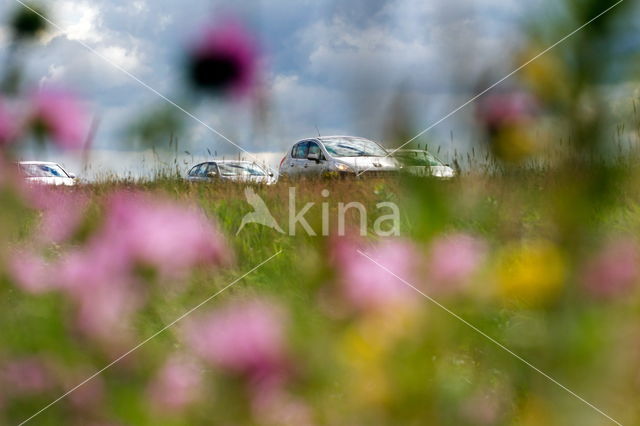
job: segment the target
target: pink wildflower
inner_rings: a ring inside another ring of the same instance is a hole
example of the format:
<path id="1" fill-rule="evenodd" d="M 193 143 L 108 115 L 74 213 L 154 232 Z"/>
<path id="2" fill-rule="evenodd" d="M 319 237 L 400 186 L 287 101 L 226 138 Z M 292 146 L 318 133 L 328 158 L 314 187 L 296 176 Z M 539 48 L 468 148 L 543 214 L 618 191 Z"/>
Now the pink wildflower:
<path id="1" fill-rule="evenodd" d="M 253 381 L 274 383 L 281 380 L 286 360 L 285 351 L 284 314 L 278 306 L 262 301 L 244 301 L 230 304 L 215 311 L 188 327 L 187 336 L 188 341 L 197 354 L 217 367 L 233 373 L 242 375 Z"/>
<path id="2" fill-rule="evenodd" d="M 69 92 L 60 90 L 46 89 L 41 89 L 32 96 L 32 119 L 38 130 L 43 131 L 61 148 L 68 149 L 82 149 L 88 134 L 88 115 L 78 99 Z"/>
<path id="3" fill-rule="evenodd" d="M 6 389 L 11 389 L 12 395 L 27 395 L 38 394 L 49 390 L 54 386 L 54 382 L 48 370 L 41 360 L 34 358 L 25 358 L 12 361 L 0 368 L 0 380 L 3 385 L 2 387 Z"/>
<path id="4" fill-rule="evenodd" d="M 11 276 L 17 285 L 25 292 L 35 294 L 41 294 L 56 287 L 51 275 L 51 268 L 42 257 L 30 252 L 25 252 L 21 251 L 13 255 L 9 261 L 8 269 Z"/>
<path id="5" fill-rule="evenodd" d="M 77 328 L 86 335 L 99 340 L 110 341 L 114 339 L 126 338 L 128 320 L 140 305 L 140 296 L 136 290 L 128 267 L 128 263 L 122 254 L 115 251 L 109 245 L 95 245 L 84 249 L 70 253 L 60 263 L 57 270 L 56 278 L 60 287 L 76 305 L 77 313 Z"/>
<path id="6" fill-rule="evenodd" d="M 166 362 L 150 385 L 149 390 L 149 395 L 153 406 L 162 411 L 180 411 L 185 408 L 198 399 L 201 392 L 202 380 L 201 372 L 198 366 L 194 361 L 182 356 L 173 356 Z"/>
<path id="7" fill-rule="evenodd" d="M 240 24 L 228 19 L 223 25 L 206 27 L 200 38 L 191 50 L 188 67 L 191 79 L 195 86 L 214 93 L 228 93 L 239 95 L 246 93 L 254 85 L 257 65 L 257 49 L 251 36 Z"/>
<path id="8" fill-rule="evenodd" d="M 506 125 L 519 123 L 525 121 L 529 121 L 533 116 L 537 108 L 535 101 L 530 96 L 525 93 L 519 92 L 511 93 L 489 94 L 481 98 L 479 102 L 477 113 L 482 123 L 492 132 L 498 131 L 502 127 Z"/>
<path id="9" fill-rule="evenodd" d="M 458 289 L 469 280 L 478 269 L 480 265 L 486 256 L 486 246 L 484 242 L 466 234 L 453 234 L 440 237 L 432 242 L 427 263 L 428 281 L 436 286 L 431 290 L 438 290 L 446 292 Z"/>
<path id="10" fill-rule="evenodd" d="M 100 376 L 93 377 L 91 380 L 76 388 L 77 384 L 83 381 L 95 372 L 82 367 L 65 373 L 60 379 L 63 383 L 63 386 L 66 391 L 71 391 L 67 396 L 72 406 L 78 411 L 86 413 L 99 411 L 105 398 L 105 384 L 103 378 Z"/>
<path id="11" fill-rule="evenodd" d="M 41 210 L 43 214 L 38 237 L 44 242 L 49 242 L 60 243 L 71 237 L 82 220 L 83 216 L 88 204 L 88 198 L 85 194 L 75 191 L 71 191 L 66 188 L 55 188 L 42 185 L 31 185 L 26 187 L 24 192 L 26 197 L 34 208 Z"/>
<path id="12" fill-rule="evenodd" d="M 593 258 L 585 265 L 582 276 L 584 285 L 587 291 L 594 296 L 599 297 L 610 298 L 622 295 L 629 292 L 633 286 L 637 283 L 640 276 L 640 250 L 635 242 L 627 239 L 622 239 L 611 242 L 607 245 Z"/>
<path id="13" fill-rule="evenodd" d="M 15 141 L 18 136 L 19 132 L 19 126 L 17 122 L 17 118 L 8 109 L 4 103 L 0 99 L 0 147 L 8 145 Z"/>
<path id="14" fill-rule="evenodd" d="M 186 208 L 172 202 L 155 199 L 136 193 L 118 193 L 110 199 L 105 226 L 99 237 L 111 243 L 113 250 L 119 250 L 133 260 L 155 267 L 162 273 L 169 276 L 179 276 L 195 266 L 210 264 L 222 264 L 230 258 L 228 250 L 221 235 L 201 211 L 195 208 Z"/>
<path id="15" fill-rule="evenodd" d="M 314 424 L 310 408 L 302 401 L 290 395 L 281 389 L 269 389 L 262 391 L 254 392 L 251 399 L 251 406 L 254 418 L 259 419 L 261 423 L 286 426 L 302 426 Z"/>
<path id="16" fill-rule="evenodd" d="M 363 248 L 362 252 L 393 273 L 387 271 L 357 251 L 360 247 L 352 241 L 345 239 L 339 239 L 333 248 L 334 261 L 338 269 L 340 288 L 345 299 L 354 309 L 362 311 L 377 310 L 395 306 L 413 304 L 417 298 L 414 291 L 397 277 L 399 277 L 411 284 L 416 283 L 415 268 L 417 261 L 415 254 L 415 248 L 408 243 L 396 240 L 388 240 L 370 248 Z"/>

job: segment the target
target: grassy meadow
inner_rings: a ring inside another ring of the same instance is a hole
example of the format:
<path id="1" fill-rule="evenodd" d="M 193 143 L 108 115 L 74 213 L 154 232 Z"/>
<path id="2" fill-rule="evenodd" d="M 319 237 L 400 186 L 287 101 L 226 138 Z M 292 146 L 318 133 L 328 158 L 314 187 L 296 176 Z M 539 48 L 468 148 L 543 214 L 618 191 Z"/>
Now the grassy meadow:
<path id="1" fill-rule="evenodd" d="M 49 408 L 34 424 L 57 424 L 99 419 L 134 424 L 206 424 L 254 424 L 243 378 L 206 363 L 197 368 L 207 379 L 187 411 L 164 411 L 150 403 L 148 385 L 171 353 L 189 353 L 184 336 L 185 324 L 205 313 L 242 300 L 259 298 L 271 301 L 286 309 L 287 356 L 293 370 L 285 385 L 292 398 L 304 401 L 304 419 L 322 424 L 422 424 L 425 418 L 437 424 L 540 424 L 541 418 L 554 424 L 604 424 L 603 416 L 414 290 L 411 303 L 381 310 L 354 309 L 339 294 L 341 270 L 336 255 L 338 203 L 359 201 L 368 209 L 368 237 L 346 236 L 367 252 L 389 244 L 373 232 L 377 203 L 391 201 L 401 209 L 400 240 L 411 246 L 415 260 L 404 279 L 582 397 L 614 413 L 625 423 L 638 417 L 631 404 L 636 386 L 630 376 L 640 354 L 628 346 L 628 338 L 637 332 L 637 287 L 624 293 L 634 297 L 596 298 L 583 288 L 581 270 L 586 259 L 599 251 L 603 238 L 637 235 L 640 199 L 632 166 L 618 166 L 601 171 L 611 182 L 594 182 L 594 170 L 577 164 L 573 170 L 504 170 L 490 174 L 468 173 L 449 181 L 433 179 L 283 181 L 274 186 L 254 186 L 276 219 L 287 231 L 289 187 L 296 187 L 297 210 L 310 201 L 316 203 L 306 216 L 310 225 L 320 234 L 322 202 L 328 204 L 331 236 L 310 236 L 299 227 L 294 237 L 253 223 L 235 235 L 244 215 L 252 211 L 244 196 L 246 185 L 227 183 L 191 184 L 168 173 L 150 181 L 112 181 L 53 190 L 62 193 L 82 194 L 85 203 L 83 219 L 66 241 L 38 248 L 51 264 L 75 247 L 82 247 L 104 218 L 106 198 L 117 192 L 145 193 L 183 206 L 196 205 L 220 228 L 232 259 L 222 267 L 200 267 L 180 278 L 167 278 L 147 267 L 134 271 L 141 280 L 143 301 L 124 323 L 128 337 L 121 341 L 96 338 L 75 330 L 74 305 L 57 291 L 31 294 L 17 290 L 10 274 L 3 277 L 0 315 L 5 326 L 0 347 L 40 360 L 51 375 L 66 379 L 36 393 L 11 398 L 3 421 L 12 425 L 36 412 L 64 390 L 113 360 L 276 253 L 283 252 L 204 305 L 190 317 L 168 329 L 88 383 L 79 398 L 94 402 L 90 407 L 65 399 Z M 452 292 L 431 285 L 435 240 L 454 234 L 471 235 L 483 244 L 484 255 L 477 265 Z M 35 247 L 44 213 L 24 205 L 3 211 L 4 257 Z M 372 263 L 368 267 L 371 283 L 378 279 L 390 284 L 396 279 Z M 620 189 L 613 194 L 587 198 L 583 195 L 610 183 Z M 563 271 L 558 283 L 545 282 L 557 272 L 546 270 L 559 258 Z M 350 232 L 359 226 L 359 217 L 352 211 L 347 216 Z M 504 267 L 516 287 L 503 288 Z M 394 257 L 378 259 L 394 271 Z M 480 423 L 476 411 L 487 417 Z"/>

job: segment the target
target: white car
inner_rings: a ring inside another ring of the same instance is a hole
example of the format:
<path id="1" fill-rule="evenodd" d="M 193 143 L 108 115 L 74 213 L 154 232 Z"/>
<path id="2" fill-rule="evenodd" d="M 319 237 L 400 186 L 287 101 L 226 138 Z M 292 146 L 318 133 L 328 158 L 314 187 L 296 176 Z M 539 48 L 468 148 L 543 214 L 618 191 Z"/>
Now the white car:
<path id="1" fill-rule="evenodd" d="M 404 165 L 405 171 L 416 176 L 429 176 L 444 179 L 449 179 L 455 177 L 455 170 L 445 164 L 431 153 L 425 150 L 398 150 L 393 153 L 393 156 Z"/>
<path id="2" fill-rule="evenodd" d="M 229 181 L 264 184 L 271 185 L 277 183 L 277 178 L 272 171 L 265 167 L 259 165 L 254 162 L 244 161 L 222 160 L 220 161 L 211 161 L 198 164 L 190 169 L 187 176 L 187 180 L 193 182 Z"/>
<path id="3" fill-rule="evenodd" d="M 52 162 L 34 161 L 22 161 L 17 163 L 20 173 L 28 183 L 60 186 L 73 186 L 77 184 L 75 174 L 67 172 L 60 164 Z"/>
<path id="4" fill-rule="evenodd" d="M 363 138 L 348 136 L 328 136 L 306 139 L 295 143 L 280 163 L 280 175 L 291 177 L 313 177 L 337 175 L 346 176 L 389 176 L 397 174 L 402 168 L 401 164 L 395 159 L 381 146 L 377 143 Z"/>

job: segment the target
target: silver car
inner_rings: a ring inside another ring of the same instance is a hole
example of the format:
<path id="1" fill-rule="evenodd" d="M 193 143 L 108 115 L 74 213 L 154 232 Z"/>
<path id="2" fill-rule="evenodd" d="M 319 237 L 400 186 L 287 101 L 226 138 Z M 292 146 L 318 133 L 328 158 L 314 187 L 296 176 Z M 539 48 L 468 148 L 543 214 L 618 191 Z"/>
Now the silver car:
<path id="1" fill-rule="evenodd" d="M 17 164 L 20 173 L 28 183 L 58 186 L 72 186 L 76 185 L 76 176 L 72 173 L 67 172 L 60 164 L 52 162 L 34 161 L 22 161 Z"/>
<path id="2" fill-rule="evenodd" d="M 276 183 L 277 178 L 271 170 L 265 167 L 259 165 L 254 162 L 245 161 L 223 160 L 215 161 L 200 163 L 190 169 L 187 176 L 187 180 L 194 182 L 230 181 L 271 185 Z"/>
<path id="3" fill-rule="evenodd" d="M 394 151 L 393 156 L 404 166 L 404 170 L 410 174 L 417 176 L 429 176 L 444 179 L 449 179 L 455 177 L 456 173 L 454 169 L 444 163 L 431 153 L 425 150 L 409 150 L 411 149 L 401 150 Z"/>
<path id="4" fill-rule="evenodd" d="M 290 177 L 314 177 L 338 175 L 345 176 L 351 175 L 376 176 L 388 176 L 396 174 L 402 167 L 398 161 L 389 155 L 385 149 L 375 142 L 363 138 L 348 136 L 329 136 L 302 140 L 294 144 L 280 163 L 280 175 Z"/>

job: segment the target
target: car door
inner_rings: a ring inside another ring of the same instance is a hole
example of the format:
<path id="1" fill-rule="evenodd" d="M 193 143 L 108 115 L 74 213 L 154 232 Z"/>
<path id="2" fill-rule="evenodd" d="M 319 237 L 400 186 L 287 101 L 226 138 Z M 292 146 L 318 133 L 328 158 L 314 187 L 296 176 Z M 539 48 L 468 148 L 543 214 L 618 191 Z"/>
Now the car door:
<path id="1" fill-rule="evenodd" d="M 287 169 L 287 173 L 291 176 L 300 176 L 304 171 L 304 165 L 306 164 L 308 151 L 308 141 L 301 141 L 295 145 L 292 149 L 291 157 L 289 161 L 289 166 Z"/>
<path id="2" fill-rule="evenodd" d="M 216 163 L 212 162 L 206 164 L 200 172 L 201 172 L 202 179 L 206 181 L 210 181 L 218 178 L 219 176 L 219 171 Z"/>
<path id="3" fill-rule="evenodd" d="M 195 166 L 189 171 L 188 176 L 188 180 L 192 182 L 197 182 L 202 180 L 200 174 L 201 170 L 204 166 L 204 164 L 200 164 Z"/>
<path id="4" fill-rule="evenodd" d="M 324 170 L 326 163 L 326 159 L 321 148 L 317 142 L 313 141 L 308 141 L 307 152 L 303 166 L 303 171 L 305 175 L 310 176 L 320 176 Z M 307 158 L 310 154 L 317 154 L 319 158 L 316 162 L 316 160 L 311 160 Z"/>

